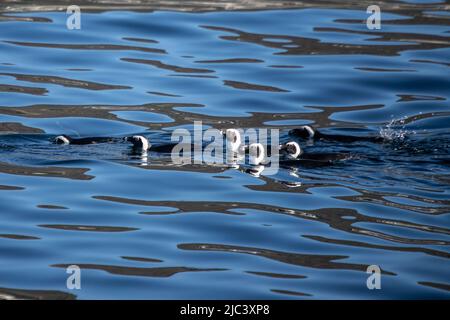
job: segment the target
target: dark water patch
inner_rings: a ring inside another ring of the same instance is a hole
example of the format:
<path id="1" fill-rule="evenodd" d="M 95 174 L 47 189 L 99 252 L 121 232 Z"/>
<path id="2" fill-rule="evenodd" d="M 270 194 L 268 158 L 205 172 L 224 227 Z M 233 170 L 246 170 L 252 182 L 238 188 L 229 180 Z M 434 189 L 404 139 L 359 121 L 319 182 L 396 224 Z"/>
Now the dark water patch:
<path id="1" fill-rule="evenodd" d="M 354 69 L 358 70 L 376 72 L 417 72 L 417 70 L 405 69 L 393 69 L 379 68 L 361 67 L 357 67 Z"/>
<path id="2" fill-rule="evenodd" d="M 175 108 L 198 108 L 203 106 L 195 104 L 173 103 L 154 103 L 156 104 L 134 105 L 125 106 L 103 105 L 35 105 L 20 107 L 0 107 L 0 114 L 32 118 L 65 118 L 69 117 L 90 118 L 109 120 L 115 120 L 143 127 L 148 127 L 149 123 L 144 121 L 121 119 L 112 112 L 121 112 L 133 111 L 148 112 L 156 112 L 164 114 L 174 120 L 170 125 L 176 125 L 187 122 L 191 119 L 201 119 L 200 115 L 187 118 L 189 114 L 183 111 L 175 110 Z M 161 127 L 165 124 L 155 123 L 151 127 Z M 60 125 L 59 134 L 66 129 Z M 112 130 L 109 127 L 108 131 Z"/>
<path id="3" fill-rule="evenodd" d="M 159 263 L 163 262 L 163 260 L 153 258 L 135 257 L 122 256 L 121 258 L 127 260 L 142 262 Z"/>
<path id="4" fill-rule="evenodd" d="M 375 42 L 393 42 L 408 43 L 410 44 L 401 45 L 383 46 L 385 54 L 398 55 L 401 51 L 410 50 L 425 50 L 442 48 L 446 48 L 450 43 L 448 37 L 445 37 L 437 35 L 428 35 L 413 33 L 403 33 L 377 32 L 377 38 L 371 40 Z M 328 28 L 318 27 L 313 30 L 319 32 L 333 32 L 351 34 L 367 35 L 374 36 L 370 31 L 361 31 L 338 28 Z M 365 48 L 375 50 L 378 46 L 368 46 Z M 376 53 L 380 55 L 384 55 L 381 51 Z M 368 51 L 363 53 L 369 53 Z"/>
<path id="5" fill-rule="evenodd" d="M 138 121 L 140 123 L 144 122 L 159 123 L 168 123 L 173 122 L 173 120 L 167 116 L 163 114 L 150 112 L 146 111 L 119 111 L 115 112 L 109 112 L 115 115 L 120 119 L 130 120 L 134 121 Z"/>
<path id="6" fill-rule="evenodd" d="M 272 278 L 289 279 L 303 279 L 307 277 L 302 275 L 283 274 L 274 273 L 266 272 L 250 271 L 246 271 L 247 273 L 260 276 Z"/>
<path id="7" fill-rule="evenodd" d="M 192 78 L 215 79 L 219 77 L 215 76 L 209 75 L 189 74 L 172 74 L 168 76 L 175 77 L 183 77 Z"/>
<path id="8" fill-rule="evenodd" d="M 24 187 L 14 186 L 4 185 L 0 185 L 0 190 L 7 190 L 5 191 L 12 190 L 22 190 L 26 189 Z"/>
<path id="9" fill-rule="evenodd" d="M 228 117 L 224 120 L 222 117 L 204 115 L 192 111 L 203 107 L 203 105 L 187 103 L 155 103 L 151 104 L 118 106 L 116 105 L 34 105 L 18 107 L 0 107 L 0 114 L 36 118 L 79 117 L 85 117 L 115 120 L 121 120 L 109 111 L 151 111 L 162 112 L 176 121 L 171 127 L 186 123 L 191 124 L 195 121 L 202 121 L 204 125 L 211 125 L 219 129 L 226 128 L 230 126 L 245 128 L 266 127 L 265 121 L 286 120 L 287 115 L 282 113 L 278 114 L 271 114 L 255 112 L 251 112 L 251 117 Z M 384 107 L 383 105 L 356 105 L 354 106 L 342 106 L 338 107 L 328 106 L 306 106 L 309 112 L 290 113 L 289 116 L 293 118 L 302 118 L 306 121 L 313 120 L 319 125 L 326 127 L 331 125 L 344 127 L 349 124 L 347 122 L 338 120 L 330 119 L 331 115 L 353 111 L 361 111 L 373 109 L 378 109 Z M 146 122 L 131 121 L 122 119 L 121 121 L 143 126 L 147 126 Z M 412 122 L 419 117 L 424 117 L 425 114 L 412 118 Z"/>
<path id="10" fill-rule="evenodd" d="M 104 44 L 66 44 L 44 43 L 27 42 L 17 41 L 4 41 L 4 42 L 19 46 L 31 47 L 48 48 L 62 49 L 73 50 L 82 50 L 113 51 L 138 51 L 150 53 L 154 53 L 165 54 L 165 50 L 153 48 L 142 47 L 122 45 Z"/>
<path id="11" fill-rule="evenodd" d="M 211 75 L 189 74 L 171 74 L 170 77 L 182 77 L 191 78 L 208 79 L 216 79 L 219 77 Z"/>
<path id="12" fill-rule="evenodd" d="M 388 234 L 354 226 L 355 223 L 376 224 L 400 227 L 434 233 L 446 234 L 450 234 L 449 229 L 428 225 L 424 225 L 401 220 L 376 218 L 359 213 L 351 209 L 336 208 L 332 209 L 302 210 L 296 210 L 285 208 L 261 204 L 243 203 L 200 202 L 184 201 L 180 202 L 168 201 L 152 201 L 104 196 L 94 196 L 93 198 L 101 200 L 144 206 L 160 206 L 174 208 L 178 208 L 180 212 L 217 212 L 227 214 L 235 214 L 240 215 L 245 214 L 239 210 L 247 209 L 269 210 L 277 213 L 293 216 L 304 219 L 310 219 L 320 221 L 327 224 L 336 229 L 358 234 L 362 234 L 387 240 L 394 242 L 409 244 L 428 244 L 445 245 L 450 244 L 448 241 L 424 239 L 411 239 L 402 237 L 398 237 Z M 348 220 L 347 217 L 353 217 L 353 220 Z M 347 219 L 341 219 L 343 215 Z"/>
<path id="13" fill-rule="evenodd" d="M 208 0 L 190 2 L 168 1 L 161 1 L 128 1 L 125 3 L 118 3 L 115 1 L 83 1 L 79 3 L 87 12 L 100 12 L 114 10 L 148 11 L 157 10 L 166 10 L 188 12 L 203 12 L 223 10 L 257 10 L 278 9 L 297 8 L 303 6 L 303 2 L 293 1 L 289 3 L 281 3 L 277 1 L 251 2 L 241 0 L 233 2 L 214 1 Z M 18 1 L 8 5 L 8 9 L 14 12 L 33 11 L 58 11 L 62 10 L 60 4 L 56 5 L 51 1 L 46 1 L 41 3 L 37 6 L 23 1 Z M 64 0 L 69 5 L 68 0 Z"/>
<path id="14" fill-rule="evenodd" d="M 102 226 L 80 225 L 53 225 L 46 224 L 48 225 L 39 225 L 39 227 L 46 228 L 64 230 L 77 231 L 98 232 L 126 232 L 139 230 L 138 228 L 122 227 L 106 226 Z"/>
<path id="15" fill-rule="evenodd" d="M 84 68 L 69 68 L 65 70 L 69 71 L 82 72 L 94 71 L 92 69 Z"/>
<path id="16" fill-rule="evenodd" d="M 116 1 L 111 0 L 95 1 L 81 1 L 80 4 L 89 12 L 94 12 L 107 10 L 130 10 L 139 11 L 168 10 L 186 12 L 195 12 L 206 13 L 210 11 L 237 10 L 253 10 L 251 11 L 278 9 L 292 9 L 315 6 L 320 7 L 341 9 L 352 8 L 365 9 L 371 2 L 367 0 L 363 0 L 357 3 L 346 1 L 330 0 L 322 1 L 318 3 L 314 1 L 302 1 L 294 0 L 287 3 L 273 0 L 269 0 L 261 2 L 252 2 L 244 0 L 239 0 L 232 2 L 226 2 L 214 0 L 207 0 L 190 2 L 164 1 L 129 1 L 119 6 Z M 379 1 L 380 5 L 387 9 L 389 12 L 397 10 L 410 12 L 426 10 L 431 10 L 434 8 L 442 8 L 445 1 L 439 0 L 431 2 L 424 0 L 401 0 L 399 1 Z M 53 1 L 45 0 L 41 2 L 39 6 L 33 6 L 22 0 L 18 0 L 10 4 L 10 11 L 40 11 L 44 10 L 55 11 L 62 10 L 60 5 L 55 5 Z M 69 4 L 68 0 L 61 1 Z"/>
<path id="17" fill-rule="evenodd" d="M 18 122 L 1 122 L 0 125 L 0 132 L 3 134 L 19 133 L 24 134 L 35 134 L 44 133 L 44 131 L 40 129 L 26 126 Z"/>
<path id="18" fill-rule="evenodd" d="M 425 214 L 437 215 L 444 214 L 450 212 L 450 207 L 447 202 L 442 203 L 448 206 L 421 206 L 404 204 L 392 201 L 387 200 L 385 197 L 389 195 L 383 194 L 369 193 L 366 191 L 359 190 L 362 191 L 361 195 L 355 196 L 343 196 L 337 197 L 340 199 L 353 202 L 363 202 L 380 204 L 386 207 L 390 207 L 403 209 L 417 212 Z M 440 202 L 438 200 L 437 204 Z M 449 232 L 450 235 L 450 229 Z"/>
<path id="19" fill-rule="evenodd" d="M 37 237 L 24 235 L 12 234 L 0 234 L 0 238 L 3 238 L 17 240 L 38 240 L 41 238 Z"/>
<path id="20" fill-rule="evenodd" d="M 131 89 L 131 87 L 127 86 L 114 85 L 98 83 L 89 81 L 72 79 L 62 77 L 42 75 L 30 75 L 24 74 L 4 73 L 0 73 L 0 75 L 15 77 L 16 80 L 28 82 L 39 83 L 46 83 L 60 85 L 67 87 L 79 88 L 89 90 L 110 90 L 127 89 Z"/>
<path id="21" fill-rule="evenodd" d="M 181 212 L 178 210 L 176 211 L 143 211 L 139 212 L 140 214 L 149 215 L 167 215 L 178 214 Z"/>
<path id="22" fill-rule="evenodd" d="M 397 16 L 400 18 L 383 19 L 383 24 L 396 26 L 397 25 L 403 26 L 426 25 L 448 25 L 449 21 L 438 16 L 431 16 L 430 12 L 425 11 L 427 7 L 433 7 L 436 9 L 442 8 L 442 4 L 440 4 L 438 0 L 432 3 L 428 3 L 423 6 L 415 5 L 402 8 L 403 3 L 408 1 L 401 1 L 393 6 L 397 6 L 398 12 L 402 16 Z M 367 21 L 364 19 L 337 19 L 333 21 L 338 23 L 349 24 L 366 24 Z M 411 11 L 416 11 L 416 14 L 410 15 Z"/>
<path id="23" fill-rule="evenodd" d="M 264 62 L 263 60 L 247 58 L 230 58 L 230 59 L 210 60 L 204 60 L 194 61 L 197 63 L 205 63 L 209 64 L 222 63 L 260 63 Z"/>
<path id="24" fill-rule="evenodd" d="M 48 93 L 48 90 L 44 88 L 34 87 L 20 86 L 16 85 L 12 85 L 0 84 L 0 92 L 13 93 L 17 93 L 35 95 L 44 95 Z"/>
<path id="25" fill-rule="evenodd" d="M 450 291 L 450 284 L 439 283 L 423 281 L 419 281 L 418 284 L 425 286 L 434 288 L 447 291 Z"/>
<path id="26" fill-rule="evenodd" d="M 24 16 L 16 16 L 10 15 L 0 14 L 0 22 L 4 21 L 8 21 L 27 22 L 48 23 L 51 23 L 52 21 L 51 19 L 42 17 Z"/>
<path id="27" fill-rule="evenodd" d="M 8 174 L 19 175 L 23 176 L 46 177 L 54 177 L 71 179 L 80 180 L 90 180 L 94 178 L 94 176 L 85 174 L 89 169 L 80 168 L 58 167 L 46 167 L 38 166 L 40 167 L 23 166 L 0 162 L 0 172 Z"/>
<path id="28" fill-rule="evenodd" d="M 169 267 L 147 268 L 143 268 L 120 266 L 106 265 L 84 264 L 77 264 L 81 269 L 92 270 L 100 270 L 116 275 L 130 276 L 141 277 L 170 277 L 175 275 L 179 273 L 190 272 L 204 272 L 223 271 L 226 269 L 203 269 L 199 268 L 179 267 Z M 66 268 L 72 264 L 55 264 L 51 267 Z"/>
<path id="29" fill-rule="evenodd" d="M 317 241 L 339 245 L 348 246 L 352 246 L 364 248 L 372 248 L 376 249 L 393 251 L 414 252 L 420 252 L 434 256 L 450 259 L 450 253 L 442 251 L 432 249 L 416 247 L 408 247 L 390 246 L 376 245 L 368 243 L 356 241 L 343 240 L 337 239 L 333 239 L 317 236 L 307 235 L 303 235 L 303 237 Z"/>
<path id="30" fill-rule="evenodd" d="M 165 96 L 170 97 L 180 97 L 182 96 L 178 95 L 166 93 L 151 91 L 147 93 L 149 93 L 155 95 Z"/>
<path id="31" fill-rule="evenodd" d="M 240 213 L 230 212 L 226 209 L 225 209 L 223 204 L 219 203 L 196 202 L 188 201 L 179 202 L 175 201 L 153 201 L 134 199 L 124 198 L 109 196 L 93 196 L 94 199 L 109 201 L 127 204 L 143 206 L 148 206 L 158 208 L 156 211 L 152 211 L 140 212 L 143 214 L 171 214 L 185 212 L 209 212 L 207 211 L 219 212 L 229 214 L 240 215 Z M 237 206 L 237 204 L 228 204 L 229 207 Z M 167 208 L 163 211 L 159 210 L 159 208 Z"/>
<path id="32" fill-rule="evenodd" d="M 314 255 L 302 254 L 287 252 L 283 252 L 264 249 L 248 247 L 234 246 L 210 244 L 189 244 L 179 244 L 178 247 L 183 250 L 210 251 L 244 254 L 254 255 L 265 258 L 278 261 L 283 263 L 322 269 L 336 269 L 365 271 L 368 266 L 341 262 L 334 262 L 334 260 L 339 260 L 349 258 L 345 256 L 338 256 Z M 384 274 L 391 275 L 395 275 L 394 273 L 387 271 L 383 271 Z"/>
<path id="33" fill-rule="evenodd" d="M 271 65 L 268 67 L 274 68 L 291 69 L 297 69 L 304 68 L 303 66 L 291 65 Z"/>
<path id="34" fill-rule="evenodd" d="M 428 63 L 440 65 L 450 67 L 450 63 L 448 63 L 440 61 L 436 61 L 421 59 L 413 59 L 409 61 L 413 62 L 424 63 Z"/>
<path id="35" fill-rule="evenodd" d="M 275 87 L 263 85 L 236 81 L 228 80 L 224 80 L 224 84 L 231 87 L 238 89 L 251 90 L 261 91 L 274 92 L 288 92 L 290 91 L 286 90 Z"/>
<path id="36" fill-rule="evenodd" d="M 312 296 L 311 294 L 305 293 L 294 291 L 283 290 L 275 289 L 271 289 L 272 292 L 277 293 L 284 295 L 295 296 L 301 296 L 305 297 Z"/>
<path id="37" fill-rule="evenodd" d="M 400 94 L 398 95 L 399 99 L 398 98 L 397 102 L 401 102 L 420 101 L 444 101 L 447 99 L 443 97 L 433 96 L 421 95 L 401 94 Z"/>
<path id="38" fill-rule="evenodd" d="M 45 204 L 41 204 L 36 206 L 39 208 L 45 209 L 58 210 L 66 210 L 69 208 L 62 206 L 53 205 Z"/>
<path id="39" fill-rule="evenodd" d="M 43 290 L 30 290 L 22 289 L 4 288 L 0 288 L 0 300 L 74 300 L 77 296 L 73 294 L 67 293 L 61 291 Z"/>
<path id="40" fill-rule="evenodd" d="M 138 38 L 128 37 L 123 37 L 125 38 L 121 38 L 124 40 L 136 42 L 151 43 L 159 43 L 158 41 L 151 39 Z"/>
<path id="41" fill-rule="evenodd" d="M 121 58 L 122 61 L 141 64 L 150 65 L 160 69 L 170 70 L 171 71 L 183 73 L 210 73 L 214 72 L 213 70 L 205 69 L 194 68 L 182 67 L 174 65 L 166 64 L 160 61 L 156 60 L 137 59 L 131 58 Z"/>
<path id="42" fill-rule="evenodd" d="M 234 36 L 219 36 L 223 40 L 253 43 L 270 48 L 282 50 L 275 54 L 284 55 L 326 55 L 349 54 L 367 54 L 391 56 L 400 54 L 400 52 L 408 50 L 428 50 L 448 47 L 449 41 L 446 37 L 438 36 L 432 36 L 432 40 L 419 34 L 395 33 L 389 33 L 377 32 L 378 37 L 375 41 L 386 42 L 409 42 L 412 44 L 394 45 L 375 45 L 366 44 L 360 45 L 322 42 L 317 39 L 304 37 L 280 35 L 272 35 L 246 32 L 237 29 L 205 25 L 201 27 L 211 30 L 237 34 Z M 336 28 L 315 27 L 314 32 L 328 32 L 343 33 L 374 36 L 370 31 L 359 31 L 346 29 Z"/>

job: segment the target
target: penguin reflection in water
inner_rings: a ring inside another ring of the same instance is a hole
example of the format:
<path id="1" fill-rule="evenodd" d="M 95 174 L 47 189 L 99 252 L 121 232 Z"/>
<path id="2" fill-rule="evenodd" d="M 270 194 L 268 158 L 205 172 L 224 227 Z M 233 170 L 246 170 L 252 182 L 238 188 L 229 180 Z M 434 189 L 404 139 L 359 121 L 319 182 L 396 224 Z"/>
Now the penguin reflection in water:
<path id="1" fill-rule="evenodd" d="M 257 177 L 259 177 L 265 168 L 264 162 L 265 158 L 264 148 L 262 144 L 258 143 L 254 143 L 244 147 L 246 152 L 239 155 L 239 159 L 235 158 L 228 158 L 227 163 L 230 167 L 240 171 L 251 175 Z M 248 154 L 248 160 L 249 165 L 242 164 L 238 163 L 245 160 L 245 154 Z"/>
<path id="2" fill-rule="evenodd" d="M 316 167 L 327 166 L 332 165 L 340 161 L 352 159 L 353 155 L 348 152 L 330 153 L 322 152 L 304 153 L 302 149 L 298 143 L 292 141 L 287 143 L 280 145 L 279 149 L 280 151 L 280 158 L 279 162 L 281 167 Z"/>
<path id="3" fill-rule="evenodd" d="M 116 142 L 121 140 L 120 138 L 104 137 L 94 137 L 78 138 L 74 138 L 67 135 L 60 135 L 56 137 L 55 137 L 53 141 L 54 143 L 58 144 L 67 145 L 71 144 L 76 145 L 85 145 L 101 143 L 111 143 Z M 122 138 L 125 139 L 127 138 Z"/>

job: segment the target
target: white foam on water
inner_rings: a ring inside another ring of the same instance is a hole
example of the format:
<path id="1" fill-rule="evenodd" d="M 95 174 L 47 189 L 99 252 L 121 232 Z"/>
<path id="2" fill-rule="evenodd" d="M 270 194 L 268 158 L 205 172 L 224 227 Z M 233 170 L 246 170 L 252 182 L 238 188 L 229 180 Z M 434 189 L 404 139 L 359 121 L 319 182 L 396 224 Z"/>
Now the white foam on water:
<path id="1" fill-rule="evenodd" d="M 402 141 L 409 136 L 416 134 L 416 131 L 406 129 L 406 122 L 407 118 L 406 116 L 399 119 L 393 119 L 388 123 L 384 127 L 380 128 L 380 136 L 384 139 L 390 141 Z"/>

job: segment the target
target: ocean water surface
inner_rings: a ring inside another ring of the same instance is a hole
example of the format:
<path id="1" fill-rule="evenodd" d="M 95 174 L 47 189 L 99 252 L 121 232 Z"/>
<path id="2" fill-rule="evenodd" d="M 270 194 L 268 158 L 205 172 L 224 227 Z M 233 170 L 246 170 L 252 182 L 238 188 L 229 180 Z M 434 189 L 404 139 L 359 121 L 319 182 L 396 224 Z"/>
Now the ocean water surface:
<path id="1" fill-rule="evenodd" d="M 450 29 L 449 2 L 403 4 L 406 9 L 382 13 L 382 29 L 367 30 L 365 10 L 336 7 L 314 7 L 279 10 L 197 12 L 109 10 L 81 12 L 81 30 L 66 29 L 66 12 L 2 12 L 0 22 L 0 298 L 125 299 L 450 299 L 450 68 Z M 305 152 L 349 152 L 352 158 L 325 166 L 283 167 L 274 175 L 255 176 L 224 165 L 174 165 L 169 157 L 150 152 L 146 157 L 131 153 L 126 143 L 60 146 L 50 142 L 55 135 L 66 134 L 74 137 L 144 135 L 157 144 L 170 141 L 174 128 L 192 129 L 194 121 L 202 121 L 204 128 L 279 128 L 282 141 L 289 141 L 288 130 L 306 124 L 333 134 L 385 137 L 383 143 L 299 142 Z M 81 290 L 68 290 L 66 266 L 77 265 L 81 268 Z M 368 265 L 378 265 L 382 270 L 380 291 L 367 289 Z"/>

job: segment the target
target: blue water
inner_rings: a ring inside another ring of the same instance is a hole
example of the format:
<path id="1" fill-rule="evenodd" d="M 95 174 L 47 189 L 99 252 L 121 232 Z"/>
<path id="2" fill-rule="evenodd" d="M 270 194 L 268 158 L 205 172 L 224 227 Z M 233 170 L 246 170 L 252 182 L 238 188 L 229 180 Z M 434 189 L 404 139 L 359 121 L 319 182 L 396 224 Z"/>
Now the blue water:
<path id="1" fill-rule="evenodd" d="M 82 30 L 67 30 L 65 12 L 14 13 L 0 23 L 0 298 L 154 299 L 386 299 L 390 298 L 417 299 L 450 298 L 450 129 L 450 48 L 450 21 L 439 4 L 407 10 L 404 14 L 383 12 L 381 30 L 367 30 L 365 10 L 325 8 L 205 13 L 108 11 L 94 13 L 82 12 Z M 168 157 L 150 154 L 145 158 L 132 154 L 125 143 L 78 146 L 61 146 L 50 143 L 53 136 L 64 133 L 75 137 L 144 134 L 155 142 L 167 142 L 174 128 L 192 129 L 193 121 L 202 121 L 205 128 L 279 128 L 285 141 L 288 130 L 304 123 L 334 134 L 380 135 L 386 138 L 384 143 L 300 142 L 306 152 L 350 152 L 355 158 L 327 167 L 283 168 L 275 175 L 256 176 L 224 166 L 194 165 L 173 165 Z M 82 271 L 80 291 L 66 288 L 66 266 L 79 265 Z M 381 266 L 381 290 L 369 290 L 366 285 L 368 265 Z M 436 16 L 440 19 L 417 19 L 423 16 Z M 23 17 L 46 18 L 24 21 Z"/>

